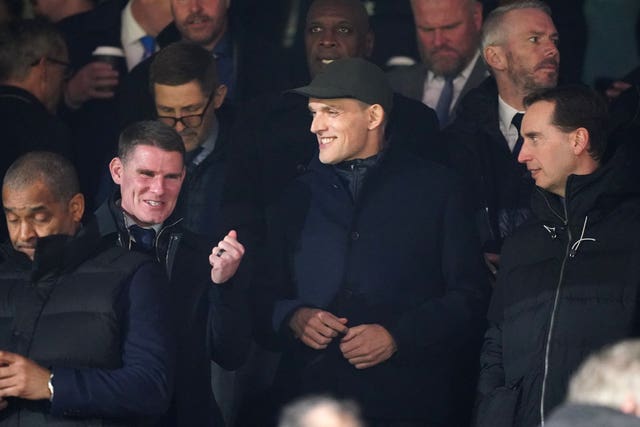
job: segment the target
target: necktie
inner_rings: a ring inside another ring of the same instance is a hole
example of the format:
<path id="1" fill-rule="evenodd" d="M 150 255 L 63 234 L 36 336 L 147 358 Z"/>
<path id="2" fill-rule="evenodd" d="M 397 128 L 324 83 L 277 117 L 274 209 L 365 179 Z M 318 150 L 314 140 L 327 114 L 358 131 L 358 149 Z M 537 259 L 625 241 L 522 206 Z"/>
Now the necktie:
<path id="1" fill-rule="evenodd" d="M 155 40 L 152 36 L 146 35 L 140 38 L 140 42 L 142 45 L 144 50 L 143 53 L 142 60 L 143 60 L 149 57 L 155 53 Z"/>
<path id="2" fill-rule="evenodd" d="M 512 119 L 511 123 L 515 126 L 518 132 L 518 137 L 514 146 L 512 153 L 514 158 L 517 159 L 523 144 L 523 138 L 520 133 L 522 120 L 523 118 L 523 113 L 516 113 Z"/>
<path id="3" fill-rule="evenodd" d="M 448 124 L 449 118 L 449 112 L 453 96 L 453 77 L 446 77 L 444 86 L 441 93 L 436 106 L 436 113 L 438 117 L 441 129 Z"/>
<path id="4" fill-rule="evenodd" d="M 155 235 L 155 230 L 152 228 L 143 228 L 137 225 L 132 225 L 129 229 L 131 235 L 135 241 L 134 244 L 134 248 L 139 250 L 143 252 L 148 252 L 152 249 L 154 245 Z"/>

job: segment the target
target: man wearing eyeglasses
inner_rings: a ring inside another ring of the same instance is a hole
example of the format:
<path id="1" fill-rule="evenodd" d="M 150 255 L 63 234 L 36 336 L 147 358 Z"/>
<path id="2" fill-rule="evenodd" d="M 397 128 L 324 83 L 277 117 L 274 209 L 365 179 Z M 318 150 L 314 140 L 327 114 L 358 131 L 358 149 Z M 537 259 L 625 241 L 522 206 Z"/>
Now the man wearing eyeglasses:
<path id="1" fill-rule="evenodd" d="M 4 143 L 0 160 L 0 175 L 2 177 L 13 161 L 28 151 L 40 150 L 53 151 L 73 160 L 69 129 L 55 115 L 58 102 L 61 98 L 63 83 L 68 70 L 68 52 L 63 38 L 52 24 L 30 20 L 23 20 L 0 26 L 0 126 Z M 0 220 L 0 241 L 8 236 L 4 222 Z"/>
<path id="2" fill-rule="evenodd" d="M 193 232 L 210 237 L 221 236 L 220 198 L 223 184 L 226 146 L 229 139 L 230 121 L 226 115 L 217 118 L 216 111 L 223 104 L 228 88 L 218 82 L 215 59 L 201 46 L 186 42 L 177 42 L 165 48 L 156 55 L 150 69 L 150 82 L 158 120 L 174 128 L 180 135 L 185 147 L 185 164 L 187 171 L 176 210 L 184 218 L 183 226 Z"/>

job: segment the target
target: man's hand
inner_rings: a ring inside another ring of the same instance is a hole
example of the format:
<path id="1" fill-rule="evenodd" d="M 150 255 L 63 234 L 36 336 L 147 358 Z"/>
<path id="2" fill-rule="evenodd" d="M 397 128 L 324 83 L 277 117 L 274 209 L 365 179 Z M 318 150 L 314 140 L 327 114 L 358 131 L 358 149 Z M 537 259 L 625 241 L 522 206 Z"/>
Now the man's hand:
<path id="1" fill-rule="evenodd" d="M 485 252 L 484 255 L 485 264 L 489 270 L 493 275 L 495 277 L 497 274 L 500 262 L 500 254 Z"/>
<path id="2" fill-rule="evenodd" d="M 346 334 L 349 330 L 346 325 L 348 319 L 344 318 L 339 318 L 329 312 L 323 310 L 312 308 L 304 307 L 296 310 L 289 322 L 289 327 L 293 330 L 295 337 L 300 339 L 305 345 L 318 350 L 326 348 L 331 341 L 339 334 Z"/>
<path id="3" fill-rule="evenodd" d="M 49 370 L 42 367 L 33 361 L 17 354 L 8 352 L 0 351 L 0 399 L 2 399 L 2 403 L 0 403 L 0 409 L 6 405 L 5 397 L 17 397 L 30 400 L 50 399 L 51 395 L 48 387 L 48 383 L 51 373 Z"/>
<path id="4" fill-rule="evenodd" d="M 108 99 L 113 97 L 115 88 L 118 84 L 118 72 L 113 69 L 111 65 L 105 62 L 96 61 L 88 64 L 83 67 L 67 82 L 65 89 L 65 102 L 68 107 L 76 109 L 81 107 L 83 103 L 91 99 Z"/>
<path id="5" fill-rule="evenodd" d="M 212 250 L 209 260 L 211 267 L 211 278 L 214 283 L 219 284 L 226 282 L 235 274 L 243 257 L 245 250 L 244 246 L 237 240 L 237 231 L 231 230 Z"/>
<path id="6" fill-rule="evenodd" d="M 345 337 L 341 340 L 340 348 L 345 358 L 358 369 L 363 369 L 372 367 L 387 360 L 394 354 L 397 349 L 395 341 L 389 332 L 383 327 L 377 324 L 365 324 L 349 328 L 348 332 Z"/>

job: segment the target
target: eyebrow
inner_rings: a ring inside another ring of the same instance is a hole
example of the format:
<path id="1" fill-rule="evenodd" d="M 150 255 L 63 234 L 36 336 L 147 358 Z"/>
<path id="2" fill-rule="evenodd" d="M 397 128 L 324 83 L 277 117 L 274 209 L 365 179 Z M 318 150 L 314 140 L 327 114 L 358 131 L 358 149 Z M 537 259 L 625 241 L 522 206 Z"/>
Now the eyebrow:
<path id="1" fill-rule="evenodd" d="M 524 133 L 524 137 L 531 138 L 536 137 L 540 135 L 541 135 L 541 133 L 536 131 L 532 131 Z"/>
<path id="2" fill-rule="evenodd" d="M 45 211 L 47 210 L 46 206 L 42 205 L 36 205 L 38 206 L 30 207 L 25 208 L 27 209 L 29 213 L 35 213 Z M 12 207 L 3 206 L 4 211 L 8 213 L 12 213 L 17 210 L 16 208 Z"/>

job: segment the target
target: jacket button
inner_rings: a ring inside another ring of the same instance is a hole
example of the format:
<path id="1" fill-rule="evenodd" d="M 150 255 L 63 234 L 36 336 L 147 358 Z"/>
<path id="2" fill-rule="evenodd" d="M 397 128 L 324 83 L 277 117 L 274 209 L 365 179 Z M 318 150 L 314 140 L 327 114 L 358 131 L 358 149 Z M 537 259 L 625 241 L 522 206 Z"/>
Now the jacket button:
<path id="1" fill-rule="evenodd" d="M 297 164 L 296 167 L 296 172 L 299 174 L 301 174 L 305 172 L 306 170 L 306 166 L 303 164 Z"/>
<path id="2" fill-rule="evenodd" d="M 351 239 L 355 241 L 359 239 L 360 236 L 358 232 L 356 231 L 352 232 L 351 233 Z"/>
<path id="3" fill-rule="evenodd" d="M 19 337 L 21 336 L 21 332 L 17 330 L 14 330 L 12 334 L 15 337 Z"/>

